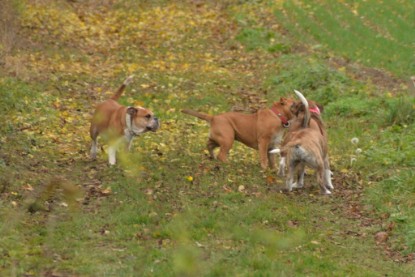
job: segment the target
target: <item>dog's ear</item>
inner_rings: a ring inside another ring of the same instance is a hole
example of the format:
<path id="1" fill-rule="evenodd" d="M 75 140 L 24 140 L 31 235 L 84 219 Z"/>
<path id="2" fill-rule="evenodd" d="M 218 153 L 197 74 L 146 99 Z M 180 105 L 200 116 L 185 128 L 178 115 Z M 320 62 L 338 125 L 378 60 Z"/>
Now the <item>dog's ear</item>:
<path id="1" fill-rule="evenodd" d="M 128 107 L 127 112 L 129 114 L 133 117 L 137 114 L 138 110 L 134 107 Z"/>
<path id="2" fill-rule="evenodd" d="M 324 109 L 323 105 L 316 103 L 316 104 L 319 109 L 322 114 L 324 110 Z"/>
<path id="3" fill-rule="evenodd" d="M 287 99 L 285 97 L 281 97 L 280 100 L 280 105 L 282 105 L 282 106 L 287 104 Z"/>
<path id="4" fill-rule="evenodd" d="M 291 106 L 290 109 L 291 113 L 295 115 L 296 116 L 298 116 L 300 112 L 304 111 L 304 106 L 302 102 L 300 101 L 296 101 L 298 102 L 294 102 Z"/>

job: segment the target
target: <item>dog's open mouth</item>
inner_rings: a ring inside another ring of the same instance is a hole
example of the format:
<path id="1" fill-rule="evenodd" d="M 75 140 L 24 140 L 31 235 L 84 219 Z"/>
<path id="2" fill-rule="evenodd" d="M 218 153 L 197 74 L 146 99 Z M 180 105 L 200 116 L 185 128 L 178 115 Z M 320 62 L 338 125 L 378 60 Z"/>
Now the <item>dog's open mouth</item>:
<path id="1" fill-rule="evenodd" d="M 159 124 L 158 124 L 154 126 L 147 126 L 146 129 L 147 131 L 151 131 L 154 132 L 159 128 Z"/>

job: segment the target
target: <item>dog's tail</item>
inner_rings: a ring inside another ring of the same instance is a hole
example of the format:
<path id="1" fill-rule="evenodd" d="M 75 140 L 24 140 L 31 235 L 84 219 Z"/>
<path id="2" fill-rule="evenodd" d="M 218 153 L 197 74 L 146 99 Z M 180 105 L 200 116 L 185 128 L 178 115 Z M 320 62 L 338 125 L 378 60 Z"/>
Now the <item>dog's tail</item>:
<path id="1" fill-rule="evenodd" d="M 213 117 L 213 116 L 208 114 L 202 113 L 196 111 L 190 110 L 184 109 L 186 110 L 182 110 L 182 113 L 188 114 L 199 118 L 208 122 L 211 122 Z"/>
<path id="2" fill-rule="evenodd" d="M 302 127 L 305 128 L 309 126 L 311 116 L 309 108 L 309 105 L 307 100 L 303 95 L 303 94 L 296 90 L 293 90 L 300 99 L 304 106 L 304 117 Z"/>
<path id="3" fill-rule="evenodd" d="M 118 89 L 116 93 L 111 97 L 111 99 L 116 100 L 118 100 L 122 94 L 126 87 L 126 86 L 132 82 L 134 75 L 130 75 L 123 83 Z"/>

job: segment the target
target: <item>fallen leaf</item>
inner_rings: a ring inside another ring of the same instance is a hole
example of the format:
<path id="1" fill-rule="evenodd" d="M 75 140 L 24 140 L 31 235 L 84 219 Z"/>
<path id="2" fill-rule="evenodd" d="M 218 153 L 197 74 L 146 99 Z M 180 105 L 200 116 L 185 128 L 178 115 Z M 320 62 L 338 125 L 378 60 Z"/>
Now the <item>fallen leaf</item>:
<path id="1" fill-rule="evenodd" d="M 266 177 L 266 183 L 269 185 L 273 184 L 274 182 L 275 184 L 276 178 L 274 176 L 270 175 Z"/>
<path id="2" fill-rule="evenodd" d="M 388 233 L 383 231 L 376 233 L 375 238 L 376 243 L 379 244 L 386 242 L 388 239 Z"/>
<path id="3" fill-rule="evenodd" d="M 104 195 L 110 195 L 112 192 L 111 188 L 109 187 L 106 188 L 101 190 L 101 194 Z"/>
<path id="4" fill-rule="evenodd" d="M 233 190 L 228 187 L 224 185 L 223 188 L 226 192 L 233 192 L 231 191 Z"/>
<path id="5" fill-rule="evenodd" d="M 33 191 L 34 190 L 32 186 L 30 184 L 26 184 L 23 188 L 24 190 L 29 191 Z"/>
<path id="6" fill-rule="evenodd" d="M 287 223 L 289 227 L 293 228 L 298 227 L 299 224 L 298 221 L 294 220 L 289 220 Z"/>

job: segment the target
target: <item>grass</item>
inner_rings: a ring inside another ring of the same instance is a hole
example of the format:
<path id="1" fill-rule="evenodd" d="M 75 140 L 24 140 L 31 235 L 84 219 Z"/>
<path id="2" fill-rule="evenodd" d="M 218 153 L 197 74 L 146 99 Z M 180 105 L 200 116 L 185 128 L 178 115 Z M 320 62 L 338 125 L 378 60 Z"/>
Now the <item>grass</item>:
<path id="1" fill-rule="evenodd" d="M 361 82 L 344 68 L 336 69 L 330 66 L 329 59 L 339 54 L 355 52 L 348 43 L 338 44 L 343 52 L 332 51 L 327 33 L 319 31 L 328 44 L 323 47 L 315 47 L 315 35 L 320 25 L 335 33 L 338 26 L 328 18 L 310 26 L 310 38 L 303 30 L 303 20 L 296 29 L 288 14 L 300 14 L 311 23 L 310 8 L 314 10 L 315 18 L 322 18 L 324 9 L 328 4 L 353 26 L 358 24 L 347 5 L 318 3 L 312 8 L 307 1 L 279 5 L 266 2 L 216 4 L 160 1 L 156 3 L 120 1 L 113 5 L 93 2 L 86 6 L 76 3 L 59 8 L 52 3 L 39 1 L 20 10 L 20 28 L 33 44 L 8 54 L 17 64 L 3 68 L 0 75 L 1 114 L 0 157 L 0 274 L 10 276 L 74 275 L 79 276 L 233 276 L 237 275 L 322 276 L 348 276 L 411 275 L 415 267 L 410 258 L 415 249 L 413 207 L 414 203 L 413 99 L 400 84 L 393 95 L 382 84 Z M 260 170 L 257 152 L 235 143 L 227 165 L 208 159 L 205 146 L 209 130 L 207 123 L 179 112 L 183 107 L 216 114 L 239 106 L 246 110 L 270 104 L 281 96 L 291 96 L 294 88 L 326 106 L 323 115 L 328 128 L 331 160 L 336 190 L 332 197 L 319 196 L 313 176 L 307 176 L 305 189 L 287 194 L 278 191 L 285 181 L 273 172 Z M 161 120 L 161 130 L 141 136 L 134 141 L 134 152 L 121 155 L 117 167 L 108 167 L 106 154 L 101 152 L 96 162 L 89 159 L 88 122 L 95 104 L 104 99 L 130 74 L 137 76 L 120 101 L 123 105 L 140 105 L 152 108 Z M 387 15 L 398 25 L 384 27 L 390 36 L 402 40 L 402 50 L 411 45 L 404 38 L 411 15 L 392 3 Z M 359 12 L 381 19 L 378 6 L 359 2 Z M 377 244 L 373 236 L 380 231 L 388 231 L 389 241 Z M 402 77 L 401 73 L 380 60 L 375 66 L 383 67 Z M 19 62 L 33 65 L 13 73 Z M 307 38 L 314 40 L 310 48 L 299 43 Z M 361 34 L 350 26 L 350 40 Z M 382 46 L 381 59 L 390 54 Z M 350 59 L 371 66 L 351 54 Z M 373 29 L 366 28 L 367 35 L 374 36 Z M 360 138 L 356 145 L 349 141 L 354 137 Z M 406 60 L 403 68 L 410 68 L 410 60 Z"/>
<path id="2" fill-rule="evenodd" d="M 272 74 L 269 80 L 269 86 L 273 92 L 269 97 L 274 99 L 278 97 L 278 95 L 289 92 L 294 88 L 305 93 L 313 93 L 308 97 L 311 97 L 323 105 L 326 105 L 334 102 L 349 90 L 351 94 L 354 94 L 356 90 L 359 90 L 359 85 L 355 84 L 342 73 L 328 67 L 326 64 L 322 63 L 318 56 L 313 57 L 313 56 L 304 57 L 303 55 L 286 55 L 279 60 L 278 69 L 278 74 Z"/>
<path id="3" fill-rule="evenodd" d="M 289 53 L 291 49 L 290 45 L 288 44 L 282 36 L 277 36 L 277 34 L 269 30 L 266 30 L 262 28 L 251 29 L 249 28 L 245 28 L 237 35 L 236 39 L 245 45 L 248 51 L 253 50 L 262 49 L 267 51 L 271 53 Z"/>
<path id="4" fill-rule="evenodd" d="M 373 1 L 337 2 L 328 3 L 309 1 L 303 1 L 297 2 L 287 1 L 282 9 L 276 11 L 276 15 L 287 29 L 296 33 L 299 39 L 305 38 L 304 42 L 311 42 L 323 45 L 335 53 L 368 66 L 388 69 L 401 77 L 407 78 L 414 68 L 413 57 L 413 45 L 409 36 L 409 30 L 413 28 L 413 15 L 401 8 L 409 5 L 410 1 L 401 1 L 392 3 L 384 1 L 375 5 Z"/>

